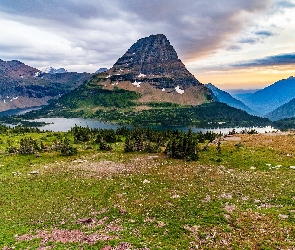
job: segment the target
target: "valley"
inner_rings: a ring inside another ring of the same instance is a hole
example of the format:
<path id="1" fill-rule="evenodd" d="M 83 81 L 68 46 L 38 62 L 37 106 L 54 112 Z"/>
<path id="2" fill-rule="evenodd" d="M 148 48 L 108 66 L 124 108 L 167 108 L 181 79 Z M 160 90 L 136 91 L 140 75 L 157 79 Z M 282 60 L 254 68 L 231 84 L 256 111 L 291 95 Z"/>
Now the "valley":
<path id="1" fill-rule="evenodd" d="M 211 84 L 203 84 L 188 71 L 165 35 L 159 34 L 139 39 L 109 69 L 101 68 L 94 74 L 69 72 L 63 68 L 56 69 L 49 67 L 42 71 L 17 61 L 0 61 L 0 110 L 5 111 L 0 117 L 0 140 L 0 249 L 100 249 L 104 250 L 151 249 L 293 249 L 295 245 L 294 208 L 295 203 L 294 184 L 295 170 L 294 161 L 295 129 L 294 112 L 294 77 L 280 80 L 266 88 L 250 92 L 229 93 Z"/>

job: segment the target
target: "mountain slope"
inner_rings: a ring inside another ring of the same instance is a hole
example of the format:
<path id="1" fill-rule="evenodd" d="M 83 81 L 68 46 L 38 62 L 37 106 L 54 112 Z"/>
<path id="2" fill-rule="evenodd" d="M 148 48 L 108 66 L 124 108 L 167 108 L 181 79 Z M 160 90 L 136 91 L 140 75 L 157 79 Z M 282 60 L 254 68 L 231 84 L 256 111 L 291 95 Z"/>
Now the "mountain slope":
<path id="1" fill-rule="evenodd" d="M 39 70 L 32 67 L 28 66 L 21 62 L 15 60 L 11 61 L 6 61 L 0 60 L 0 111 L 18 108 L 23 108 L 48 104 L 47 103 L 48 100 L 57 98 L 75 88 L 79 86 L 91 77 L 91 74 L 83 73 L 61 73 L 51 74 L 43 73 Z"/>
<path id="2" fill-rule="evenodd" d="M 286 118 L 290 118 L 295 117 L 295 98 L 293 99 L 287 103 L 283 105 L 271 112 L 264 116 L 267 118 L 274 121 Z"/>
<path id="3" fill-rule="evenodd" d="M 100 74 L 96 80 L 96 84 L 101 85 L 105 88 L 113 90 L 113 86 L 127 90 L 134 91 L 141 94 L 142 98 L 138 102 L 171 102 L 180 104 L 197 105 L 206 102 L 211 101 L 212 97 L 210 91 L 193 76 L 186 68 L 179 58 L 176 52 L 165 35 L 159 34 L 140 39 L 130 47 L 126 53 L 120 58 L 117 61 L 112 68 L 107 71 L 106 74 Z M 91 82 L 94 83 L 95 79 Z"/>
<path id="4" fill-rule="evenodd" d="M 290 78 L 278 81 L 271 85 L 263 89 L 256 92 L 249 97 L 243 100 L 246 105 L 261 115 L 265 115 L 271 112 L 277 108 L 288 102 L 294 98 L 295 98 L 295 77 L 288 77 Z"/>
<path id="5" fill-rule="evenodd" d="M 221 90 L 212 84 L 211 83 L 207 83 L 209 84 L 206 84 L 206 87 L 210 89 L 213 93 L 216 98 L 215 101 L 223 102 L 232 107 L 243 110 L 250 114 L 255 115 L 256 113 L 248 107 L 242 102 L 238 100 L 233 97 L 228 93 L 225 91 Z"/>
<path id="6" fill-rule="evenodd" d="M 154 125 L 203 126 L 249 126 L 270 124 L 269 120 L 249 115 L 244 111 L 238 110 L 222 103 L 213 102 L 212 92 L 202 84 L 189 72 L 178 58 L 177 54 L 164 35 L 152 35 L 137 42 L 115 63 L 113 67 L 105 72 L 92 76 L 90 80 L 76 89 L 60 98 L 43 109 L 26 114 L 25 118 L 48 117 L 73 117 L 96 118 L 104 121 L 125 124 L 148 126 Z"/>

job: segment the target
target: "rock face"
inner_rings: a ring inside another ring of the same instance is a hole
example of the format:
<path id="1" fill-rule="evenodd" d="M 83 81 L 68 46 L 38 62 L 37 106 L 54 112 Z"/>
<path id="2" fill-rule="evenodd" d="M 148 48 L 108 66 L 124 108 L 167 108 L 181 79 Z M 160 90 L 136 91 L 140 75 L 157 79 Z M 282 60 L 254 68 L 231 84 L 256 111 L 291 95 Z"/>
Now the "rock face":
<path id="1" fill-rule="evenodd" d="M 18 108 L 25 108 L 35 106 L 43 105 L 47 104 L 47 101 L 51 99 L 57 98 L 62 95 L 77 87 L 90 78 L 92 74 L 66 73 L 61 73 L 51 74 L 43 73 L 39 70 L 16 60 L 10 61 L 6 61 L 0 60 L 0 111 Z"/>
<path id="2" fill-rule="evenodd" d="M 156 88 L 163 89 L 169 89 L 178 87 L 183 90 L 193 86 L 200 86 L 201 84 L 185 67 L 185 66 L 178 57 L 176 52 L 165 35 L 160 34 L 158 35 L 153 35 L 139 40 L 134 44 L 130 48 L 114 65 L 112 69 L 109 71 L 112 75 L 111 80 L 116 80 L 120 81 L 124 80 L 144 82 L 147 82 Z"/>
<path id="3" fill-rule="evenodd" d="M 207 102 L 214 101 L 211 92 L 192 75 L 178 57 L 176 52 L 165 35 L 160 34 L 156 35 L 152 35 L 148 37 L 140 39 L 130 47 L 126 53 L 114 64 L 112 68 L 103 73 L 99 74 L 92 80 L 92 84 L 96 83 L 106 89 L 111 90 L 116 87 L 139 93 L 141 97 L 138 101 L 139 103 L 160 102 L 166 102 L 175 103 L 183 105 L 198 105 Z"/>

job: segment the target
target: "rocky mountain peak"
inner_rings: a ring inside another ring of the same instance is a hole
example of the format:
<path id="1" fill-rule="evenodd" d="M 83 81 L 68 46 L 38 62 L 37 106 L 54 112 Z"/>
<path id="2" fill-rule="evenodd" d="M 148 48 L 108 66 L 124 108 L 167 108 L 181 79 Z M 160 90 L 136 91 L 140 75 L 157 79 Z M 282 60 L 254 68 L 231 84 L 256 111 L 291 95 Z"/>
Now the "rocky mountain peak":
<path id="1" fill-rule="evenodd" d="M 194 86 L 202 85 L 186 68 L 179 58 L 175 50 L 165 35 L 159 34 L 157 35 L 151 35 L 148 37 L 142 38 L 132 45 L 128 50 L 114 65 L 108 72 L 111 76 L 113 81 L 137 81 L 149 83 L 151 85 L 156 88 L 164 89 L 176 88 L 185 89 Z"/>
<path id="2" fill-rule="evenodd" d="M 7 61 L 0 60 L 0 73 L 2 77 L 4 75 L 8 77 L 21 78 L 29 78 L 34 76 L 39 70 L 35 68 L 29 66 L 17 60 Z"/>

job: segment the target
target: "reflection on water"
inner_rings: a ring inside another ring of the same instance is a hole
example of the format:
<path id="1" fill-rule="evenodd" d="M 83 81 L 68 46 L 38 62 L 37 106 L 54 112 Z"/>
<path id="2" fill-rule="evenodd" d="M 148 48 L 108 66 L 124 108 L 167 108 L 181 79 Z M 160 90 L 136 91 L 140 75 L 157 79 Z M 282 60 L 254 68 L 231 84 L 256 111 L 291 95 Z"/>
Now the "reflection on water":
<path id="1" fill-rule="evenodd" d="M 30 121 L 43 122 L 48 123 L 47 125 L 40 127 L 39 128 L 43 130 L 50 130 L 56 132 L 66 132 L 76 125 L 78 126 L 85 127 L 93 128 L 110 129 L 116 129 L 121 126 L 117 125 L 103 122 L 98 120 L 92 119 L 72 118 L 38 118 L 40 119 L 35 119 Z"/>
<path id="2" fill-rule="evenodd" d="M 44 106 L 35 106 L 37 107 L 25 108 L 13 109 L 5 111 L 0 112 L 0 117 L 7 116 L 17 115 L 21 115 L 28 112 L 35 110 L 41 109 Z"/>
<path id="3" fill-rule="evenodd" d="M 103 122 L 93 119 L 71 118 L 39 118 L 32 121 L 50 123 L 42 127 L 39 129 L 45 130 L 49 130 L 57 132 L 65 132 L 69 130 L 76 125 L 79 126 L 92 128 L 111 129 L 116 129 L 122 126 Z M 240 132 L 244 130 L 248 130 L 255 129 L 257 132 L 262 133 L 275 131 L 274 127 L 269 126 L 263 127 L 254 127 L 248 128 L 244 127 L 238 128 L 240 127 L 232 128 L 213 128 L 215 129 L 205 128 L 207 129 L 201 128 L 189 127 L 185 126 L 179 127 L 174 126 L 169 127 L 165 126 L 153 126 L 152 128 L 160 130 L 165 130 L 169 129 L 174 130 L 178 130 L 186 132 L 191 128 L 193 132 L 201 132 L 206 133 L 204 132 L 211 131 L 216 133 L 229 134 L 234 128 L 236 132 Z"/>

